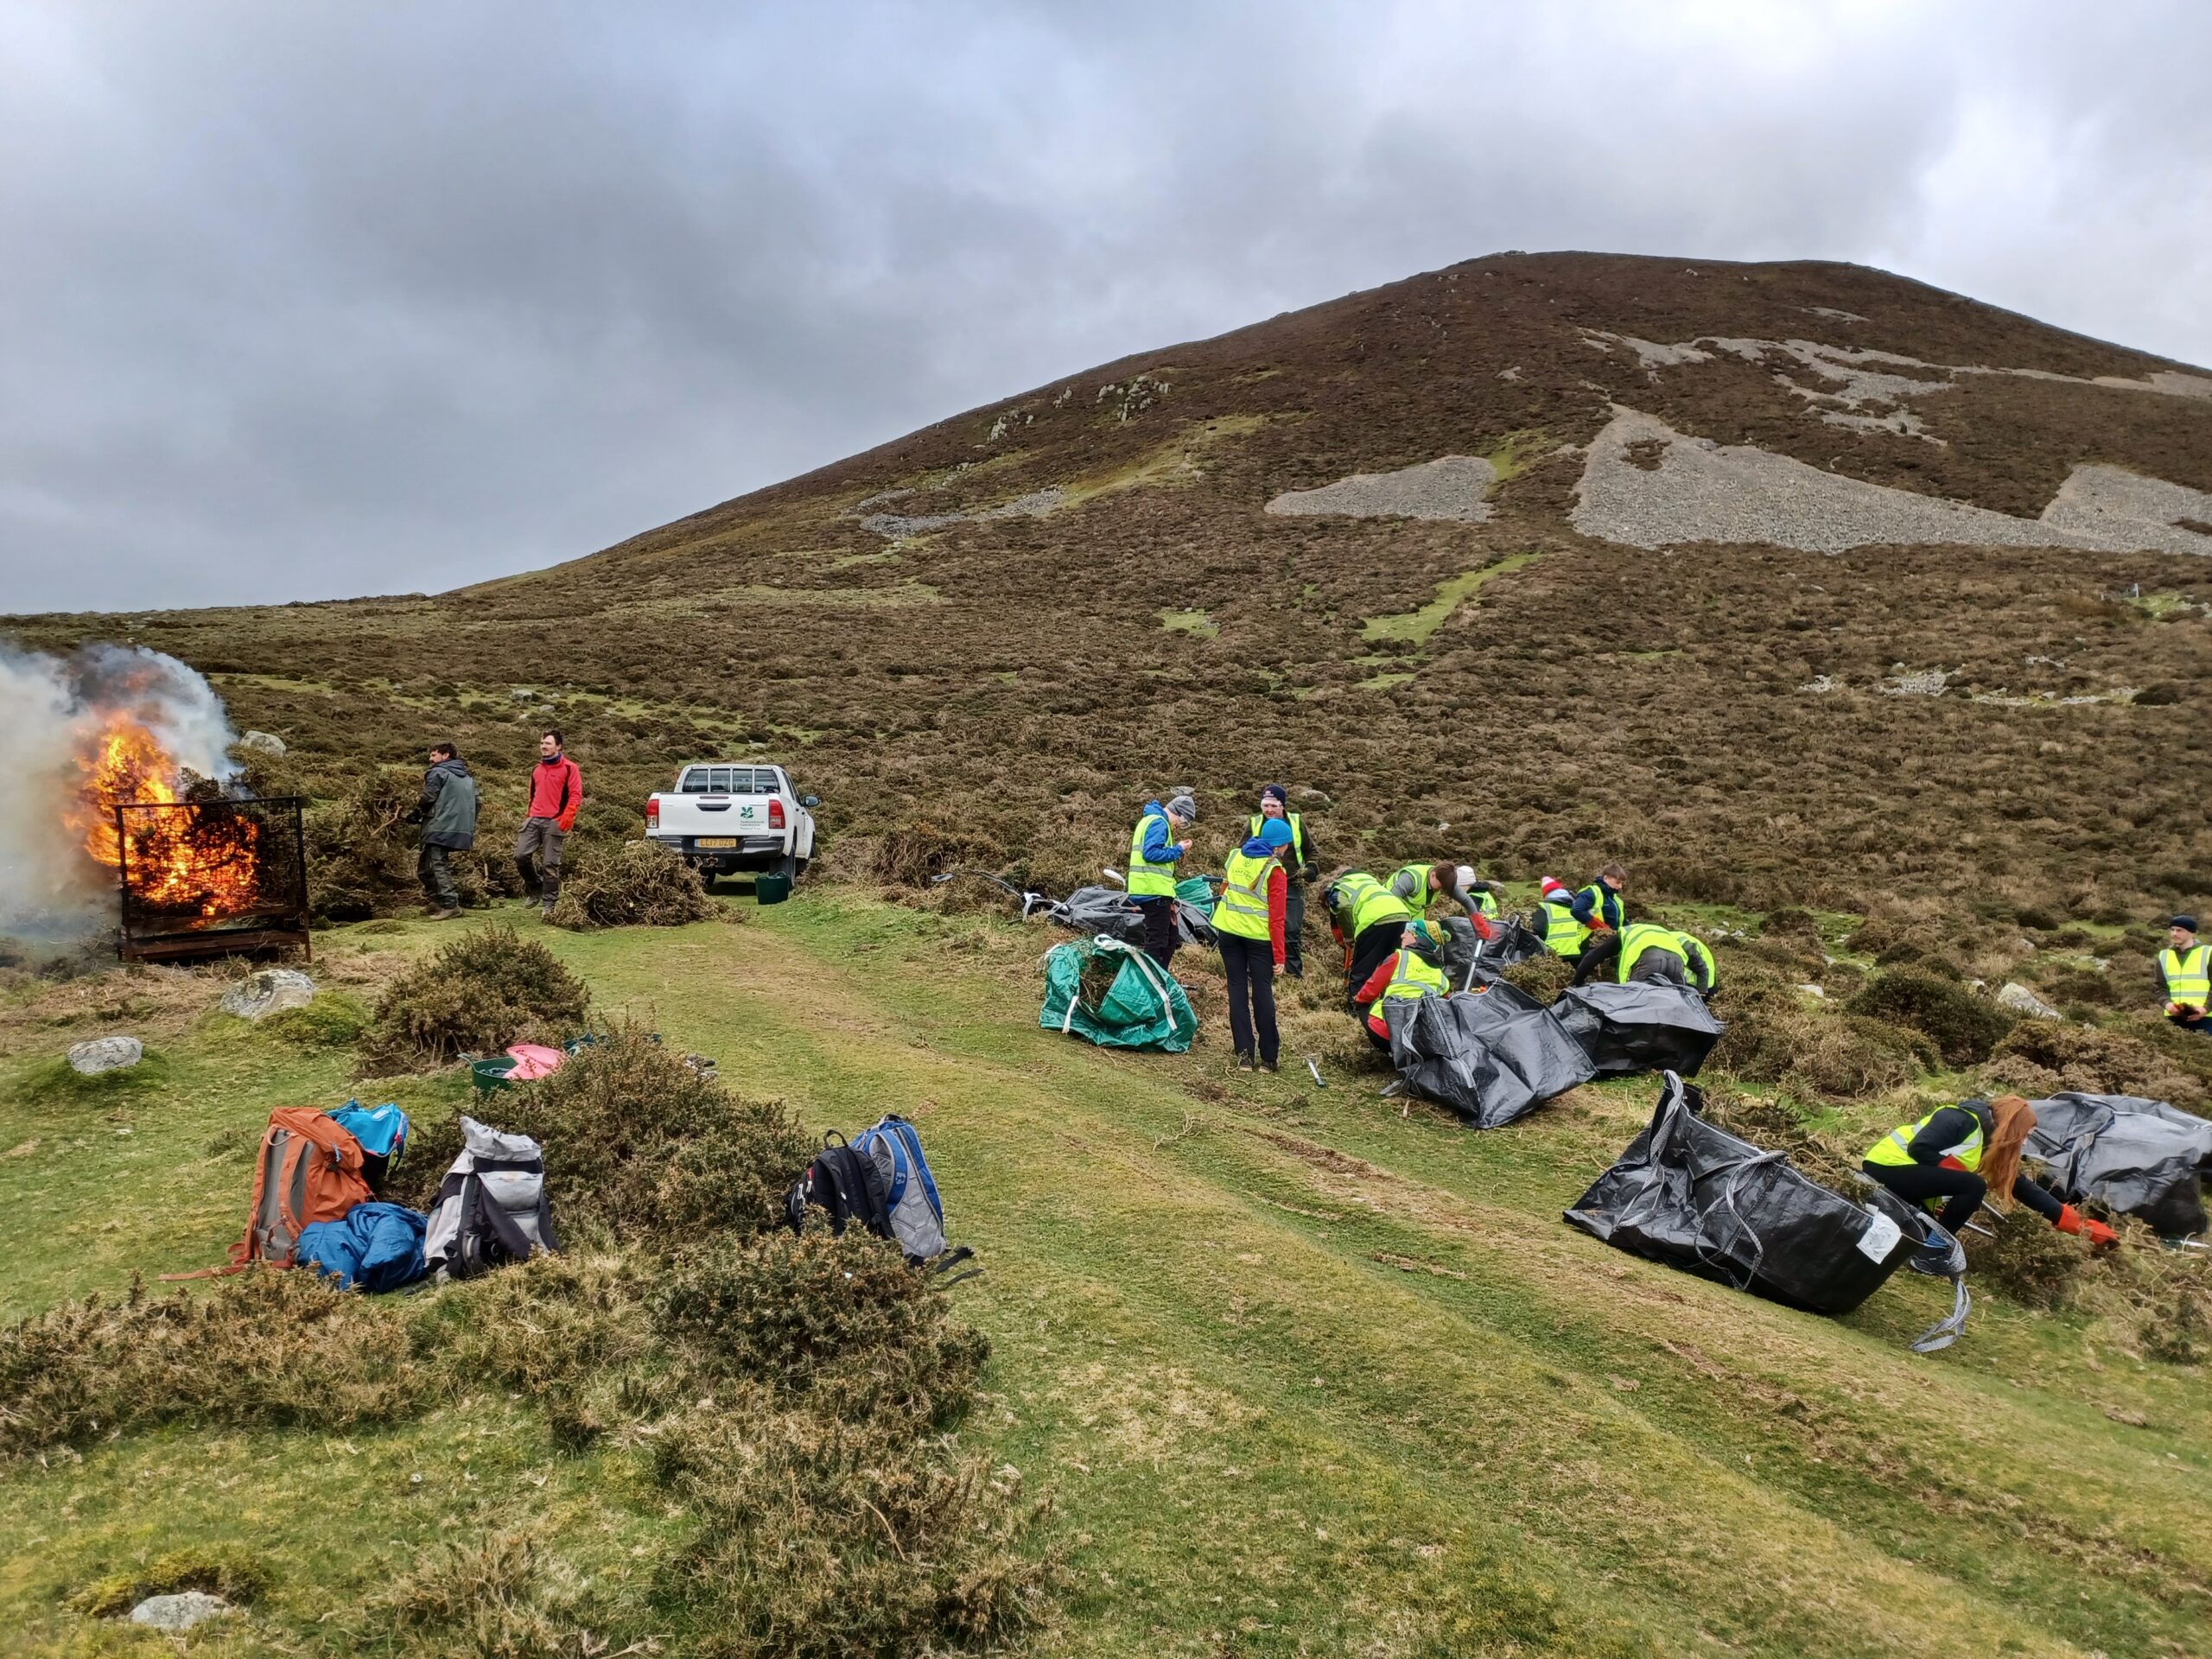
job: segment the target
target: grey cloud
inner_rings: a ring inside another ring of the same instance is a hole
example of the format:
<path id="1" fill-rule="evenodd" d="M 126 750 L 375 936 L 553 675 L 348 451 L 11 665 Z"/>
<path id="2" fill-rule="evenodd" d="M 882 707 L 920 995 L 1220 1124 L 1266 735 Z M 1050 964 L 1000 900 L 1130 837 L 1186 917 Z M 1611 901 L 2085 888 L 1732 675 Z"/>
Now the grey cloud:
<path id="1" fill-rule="evenodd" d="M 2168 355 L 2211 359 L 2212 118 L 2191 77 L 2212 53 L 2212 16 L 2197 8 L 1948 7 L 1543 6 L 1518 17 L 1436 3 L 726 7 L 528 4 L 143 8 L 49 0 L 0 16 L 0 610 L 233 601 L 441 588 L 557 560 L 1057 375 L 1504 246 L 1866 259 Z"/>

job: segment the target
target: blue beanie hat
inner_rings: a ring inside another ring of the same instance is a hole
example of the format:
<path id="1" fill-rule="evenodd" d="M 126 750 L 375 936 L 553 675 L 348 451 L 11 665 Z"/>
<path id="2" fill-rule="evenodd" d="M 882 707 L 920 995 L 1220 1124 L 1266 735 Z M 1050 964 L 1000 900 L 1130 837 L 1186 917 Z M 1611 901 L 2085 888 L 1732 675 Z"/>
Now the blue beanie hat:
<path id="1" fill-rule="evenodd" d="M 1265 843 L 1267 848 L 1271 850 L 1290 845 L 1294 838 L 1289 823 L 1280 818 L 1270 818 L 1263 821 L 1257 839 Z"/>

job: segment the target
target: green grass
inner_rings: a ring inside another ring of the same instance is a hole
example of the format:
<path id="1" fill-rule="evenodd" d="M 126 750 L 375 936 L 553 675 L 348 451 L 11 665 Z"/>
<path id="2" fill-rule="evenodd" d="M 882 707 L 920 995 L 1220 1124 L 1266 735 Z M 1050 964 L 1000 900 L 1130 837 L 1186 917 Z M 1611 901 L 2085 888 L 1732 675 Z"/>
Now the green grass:
<path id="1" fill-rule="evenodd" d="M 897 1109 L 920 1124 L 945 1193 L 951 1234 L 977 1248 L 984 1274 L 949 1292 L 994 1343 L 985 1402 L 963 1432 L 1054 1491 L 1078 1587 L 1044 1651 L 1058 1654 L 1885 1653 L 2202 1653 L 2212 1566 L 2212 1410 L 2199 1376 L 2087 1348 L 2082 1325 L 1985 1300 L 1959 1349 L 1916 1359 L 1902 1343 L 1936 1317 L 1937 1287 L 1901 1280 L 1847 1320 L 1820 1320 L 1600 1248 L 1557 1218 L 1649 1111 L 1649 1079 L 1585 1090 L 1510 1130 L 1480 1136 L 1377 1098 L 1372 1075 L 1236 1077 L 1211 1030 L 1187 1058 L 1108 1054 L 1036 1028 L 1038 927 L 933 917 L 818 889 L 735 927 L 544 935 L 609 1010 L 632 1009 L 745 1092 L 786 1096 L 810 1125 L 852 1129 Z M 0 1622 L 29 1650 L 78 1650 L 89 1639 L 63 1598 L 148 1554 L 249 1541 L 264 1548 L 275 1583 L 231 1650 L 340 1652 L 359 1596 L 419 1548 L 497 1514 L 525 1516 L 575 1572 L 620 1575 L 633 1548 L 677 1522 L 627 1485 L 616 1455 L 558 1456 L 534 1412 L 496 1393 L 456 1400 L 423 1421 L 347 1436 L 165 1429 L 0 1473 Z M 157 1086 L 105 1111 L 30 1089 L 44 1053 L 0 1060 L 0 1147 L 38 1146 L 0 1159 L 0 1294 L 11 1313 L 219 1256 L 242 1223 L 256 1128 L 272 1105 L 346 1099 L 345 1058 L 203 1017 L 163 1044 Z M 410 1087 L 410 1111 L 452 1110 L 465 1091 L 451 1074 Z M 411 922 L 357 942 L 411 953 L 438 936 Z"/>
<path id="2" fill-rule="evenodd" d="M 1157 613 L 1163 627 L 1171 632 L 1183 632 L 1198 638 L 1211 639 L 1218 636 L 1218 624 L 1203 609 L 1163 610 Z"/>
<path id="3" fill-rule="evenodd" d="M 1476 570 L 1469 571 L 1440 584 L 1431 602 L 1414 612 L 1365 619 L 1362 638 L 1370 642 L 1392 641 L 1422 645 L 1440 629 L 1459 606 L 1474 596 L 1490 580 L 1527 567 L 1539 556 L 1534 552 L 1510 556 Z"/>

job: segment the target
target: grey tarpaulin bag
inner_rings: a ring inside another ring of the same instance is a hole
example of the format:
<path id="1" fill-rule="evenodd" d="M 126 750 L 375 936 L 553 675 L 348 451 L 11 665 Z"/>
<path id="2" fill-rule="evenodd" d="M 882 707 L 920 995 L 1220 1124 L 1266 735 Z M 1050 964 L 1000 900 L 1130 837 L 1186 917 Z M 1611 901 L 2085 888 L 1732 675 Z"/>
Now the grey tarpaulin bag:
<path id="1" fill-rule="evenodd" d="M 498 1131 L 464 1116 L 461 1120 L 465 1147 L 449 1167 L 429 1216 L 424 1243 L 425 1264 L 440 1280 L 471 1278 L 496 1266 L 560 1249 L 545 1192 L 542 1147 L 530 1136 Z"/>
<path id="2" fill-rule="evenodd" d="M 1683 987 L 1651 982 L 1587 984 L 1562 992 L 1550 1010 L 1563 1029 L 1580 1045 L 1602 1077 L 1662 1069 L 1694 1077 L 1726 1027 L 1695 992 Z"/>
<path id="3" fill-rule="evenodd" d="M 2069 1092 L 2032 1102 L 2037 1122 L 2023 1150 L 2045 1165 L 2045 1184 L 2066 1202 L 2094 1201 L 2115 1212 L 2136 1215 L 2167 1237 L 2204 1231 L 2207 1223 L 2202 1182 L 2212 1156 L 2212 1124 L 2161 1101 L 2127 1096 Z"/>
<path id="4" fill-rule="evenodd" d="M 1493 1128 L 1510 1122 L 1596 1074 L 1580 1047 L 1558 1026 L 1549 1009 L 1510 982 L 1500 981 L 1446 997 L 1388 1000 L 1383 1012 L 1391 1031 L 1391 1059 L 1414 1093 L 1455 1109 L 1471 1128 Z"/>
<path id="5" fill-rule="evenodd" d="M 1869 1184 L 1864 1203 L 1833 1192 L 1788 1165 L 1785 1154 L 1762 1150 L 1700 1118 L 1699 1091 L 1669 1071 L 1650 1122 L 1619 1158 L 1564 1215 L 1566 1222 L 1619 1249 L 1816 1313 L 1841 1314 L 1858 1307 L 1899 1268 L 1919 1255 L 1960 1287 L 1952 1315 L 1914 1345 L 1923 1352 L 1949 1343 L 1964 1320 L 1963 1259 L 1951 1237 L 1885 1190 Z"/>

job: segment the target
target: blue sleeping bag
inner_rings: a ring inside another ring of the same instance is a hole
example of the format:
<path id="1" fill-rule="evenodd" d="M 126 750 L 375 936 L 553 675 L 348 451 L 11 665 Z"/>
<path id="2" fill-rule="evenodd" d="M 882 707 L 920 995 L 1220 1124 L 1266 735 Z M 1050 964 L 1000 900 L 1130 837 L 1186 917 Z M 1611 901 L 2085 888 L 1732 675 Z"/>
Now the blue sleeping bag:
<path id="1" fill-rule="evenodd" d="M 301 1263 L 318 1263 L 321 1273 L 335 1280 L 341 1289 L 357 1287 L 371 1293 L 397 1289 L 414 1281 L 425 1274 L 424 1242 L 428 1217 L 395 1204 L 372 1201 L 356 1205 L 340 1221 L 310 1224 L 300 1231 L 295 1259 Z"/>

